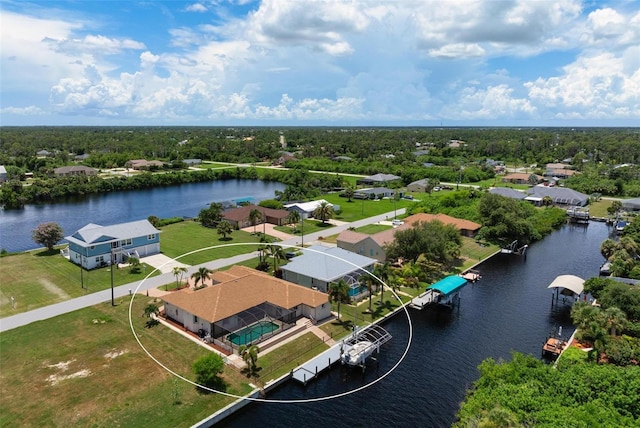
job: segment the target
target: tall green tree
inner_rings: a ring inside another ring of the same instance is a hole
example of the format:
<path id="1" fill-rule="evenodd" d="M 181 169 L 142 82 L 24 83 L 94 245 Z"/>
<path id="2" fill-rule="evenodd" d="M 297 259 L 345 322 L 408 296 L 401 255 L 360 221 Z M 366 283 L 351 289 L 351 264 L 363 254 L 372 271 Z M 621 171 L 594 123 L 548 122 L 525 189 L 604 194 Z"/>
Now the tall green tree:
<path id="1" fill-rule="evenodd" d="M 254 234 L 256 234 L 256 224 L 260 221 L 261 221 L 263 216 L 261 211 L 257 209 L 253 208 L 249 213 L 249 220 L 253 226 L 254 228 Z"/>
<path id="2" fill-rule="evenodd" d="M 379 263 L 375 265 L 373 273 L 382 281 L 381 288 L 381 301 L 380 299 L 381 304 L 384 304 L 384 286 L 389 280 L 391 272 L 391 265 L 388 261 L 384 263 Z"/>
<path id="3" fill-rule="evenodd" d="M 249 374 L 253 375 L 257 372 L 258 366 L 258 359 L 260 350 L 258 346 L 254 345 L 246 346 L 248 345 L 242 345 L 237 349 L 240 355 L 245 362 L 247 366 L 247 370 Z"/>
<path id="4" fill-rule="evenodd" d="M 222 218 L 223 206 L 219 203 L 214 202 L 210 204 L 209 208 L 203 209 L 200 212 L 198 218 L 202 225 L 206 227 L 215 227 Z"/>
<path id="5" fill-rule="evenodd" d="M 341 303 L 349 303 L 350 301 L 349 291 L 350 289 L 349 285 L 341 278 L 338 282 L 334 282 L 329 285 L 329 295 L 330 301 L 338 303 L 337 311 L 338 309 L 338 319 L 340 319 L 340 311 Z"/>
<path id="6" fill-rule="evenodd" d="M 220 356 L 214 352 L 210 352 L 209 354 L 196 360 L 193 365 L 192 368 L 196 376 L 196 382 L 200 385 L 217 390 L 221 390 L 224 386 L 224 382 L 220 376 L 224 369 L 224 362 Z"/>
<path id="7" fill-rule="evenodd" d="M 181 280 L 187 272 L 189 270 L 184 266 L 174 266 L 172 269 L 172 274 L 175 276 L 176 280 L 176 288 L 178 288 Z M 167 290 L 167 286 L 165 286 L 165 290 Z"/>
<path id="8" fill-rule="evenodd" d="M 297 230 L 297 224 L 300 222 L 301 218 L 299 211 L 293 210 L 291 211 L 290 211 L 287 217 L 287 220 L 290 225 L 293 224 L 294 226 L 294 234 Z"/>

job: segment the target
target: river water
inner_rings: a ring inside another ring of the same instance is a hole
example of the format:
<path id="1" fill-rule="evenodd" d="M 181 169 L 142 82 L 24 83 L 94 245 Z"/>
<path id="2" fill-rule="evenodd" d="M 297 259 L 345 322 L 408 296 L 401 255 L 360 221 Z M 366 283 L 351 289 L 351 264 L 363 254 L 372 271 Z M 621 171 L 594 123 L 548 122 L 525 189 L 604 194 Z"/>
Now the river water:
<path id="1" fill-rule="evenodd" d="M 273 198 L 275 190 L 282 190 L 286 187 L 282 183 L 258 180 L 229 179 L 199 183 L 194 183 L 140 190 L 124 191 L 88 196 L 67 201 L 47 204 L 27 205 L 21 210 L 0 210 L 0 247 L 10 252 L 30 250 L 39 247 L 31 238 L 31 231 L 43 222 L 56 222 L 62 227 L 65 234 L 69 235 L 89 223 L 107 225 L 145 219 L 152 215 L 162 218 L 177 217 L 196 217 L 201 209 L 206 208 L 212 202 L 238 201 L 249 198 L 255 203 L 261 200 Z"/>
<path id="2" fill-rule="evenodd" d="M 361 391 L 338 399 L 303 404 L 253 403 L 221 423 L 225 427 L 289 427 L 293 426 L 338 427 L 348 426 L 357 427 L 379 426 L 400 427 L 446 427 L 452 424 L 465 393 L 479 376 L 477 367 L 484 358 L 509 359 L 512 350 L 540 357 L 542 343 L 550 333 L 562 325 L 564 339 L 573 333 L 568 306 L 562 305 L 551 306 L 551 291 L 546 288 L 558 275 L 573 274 L 585 279 L 598 275 L 602 257 L 599 252 L 600 243 L 609 236 L 610 231 L 605 224 L 592 222 L 589 226 L 565 226 L 529 248 L 526 257 L 499 254 L 478 266 L 483 278 L 476 283 L 468 285 L 462 290 L 459 310 L 409 310 L 413 336 L 408 353 L 395 371 L 377 383 Z M 284 400 L 320 397 L 352 390 L 378 378 L 397 362 L 406 348 L 409 336 L 408 317 L 401 312 L 384 325 L 394 338 L 382 348 L 379 367 L 371 366 L 363 376 L 360 372 L 336 367 L 305 387 L 291 381 L 269 394 L 267 399 Z"/>

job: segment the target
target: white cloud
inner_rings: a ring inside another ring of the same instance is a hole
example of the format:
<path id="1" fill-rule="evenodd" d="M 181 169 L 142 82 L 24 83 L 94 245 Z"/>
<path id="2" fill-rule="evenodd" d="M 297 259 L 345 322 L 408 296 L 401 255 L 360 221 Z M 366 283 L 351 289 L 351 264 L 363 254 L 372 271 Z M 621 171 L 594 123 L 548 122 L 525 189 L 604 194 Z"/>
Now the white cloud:
<path id="1" fill-rule="evenodd" d="M 558 117 L 564 117 L 568 114 L 586 119 L 591 118 L 640 118 L 640 69 L 637 65 L 640 48 L 634 46 L 625 56 L 616 56 L 612 53 L 603 52 L 591 56 L 583 55 L 574 62 L 564 67 L 562 75 L 545 79 L 540 78 L 525 84 L 529 91 L 529 97 L 536 102 L 547 107 L 556 112 Z M 630 57 L 635 65 L 628 68 L 625 64 Z"/>
<path id="2" fill-rule="evenodd" d="M 185 9 L 186 11 L 191 12 L 199 12 L 201 13 L 209 11 L 207 7 L 201 3 L 193 3 L 195 4 L 188 5 Z"/>
<path id="3" fill-rule="evenodd" d="M 5 107 L 0 109 L 0 113 L 3 114 L 21 115 L 25 116 L 38 115 L 46 113 L 39 107 L 31 105 L 27 107 Z"/>
<path id="4" fill-rule="evenodd" d="M 126 38 L 111 38 L 101 35 L 87 35 L 81 39 L 74 38 L 72 39 L 65 38 L 59 39 L 45 38 L 56 50 L 74 55 L 81 53 L 89 53 L 96 56 L 105 55 L 112 55 L 117 54 L 125 50 L 141 50 L 145 48 L 145 44 L 134 40 Z"/>
<path id="5" fill-rule="evenodd" d="M 445 45 L 437 49 L 430 49 L 429 54 L 430 56 L 442 58 L 459 58 L 480 57 L 484 55 L 485 51 L 482 47 L 475 43 L 467 44 L 469 43 L 457 43 Z"/>
<path id="6" fill-rule="evenodd" d="M 455 97 L 455 102 L 450 104 L 443 109 L 444 117 L 456 120 L 480 120 L 512 119 L 529 118 L 536 113 L 536 109 L 526 98 L 514 98 L 513 95 L 514 90 L 506 85 L 499 85 L 497 86 L 490 86 L 485 89 L 480 89 L 473 87 L 468 87 L 464 89 Z"/>

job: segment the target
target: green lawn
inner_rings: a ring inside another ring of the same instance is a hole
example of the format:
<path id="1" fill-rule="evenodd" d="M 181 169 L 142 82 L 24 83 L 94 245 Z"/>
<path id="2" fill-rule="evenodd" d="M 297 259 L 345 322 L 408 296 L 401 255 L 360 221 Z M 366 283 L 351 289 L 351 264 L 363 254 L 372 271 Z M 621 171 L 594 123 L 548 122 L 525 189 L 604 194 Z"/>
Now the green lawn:
<path id="1" fill-rule="evenodd" d="M 326 350 L 330 347 L 314 334 L 309 332 L 292 341 L 287 343 L 260 357 L 258 364 L 261 368 L 259 372 L 260 381 L 264 383 L 277 378 L 289 372 L 296 367 Z"/>
<path id="2" fill-rule="evenodd" d="M 379 224 L 369 224 L 371 225 L 367 225 L 357 228 L 356 227 L 356 231 L 362 233 L 371 235 L 383 231 L 388 230 L 392 228 L 392 226 L 383 225 Z"/>
<path id="3" fill-rule="evenodd" d="M 462 239 L 461 256 L 462 264 L 458 266 L 459 272 L 456 273 L 462 272 L 474 265 L 490 256 L 500 249 L 500 247 L 496 245 L 484 243 L 479 243 L 472 238 L 464 237 Z"/>
<path id="4" fill-rule="evenodd" d="M 396 201 L 392 199 L 372 200 L 359 200 L 353 199 L 351 203 L 345 198 L 339 196 L 338 193 L 324 194 L 322 198 L 335 205 L 339 205 L 342 211 L 340 215 L 334 216 L 334 219 L 349 222 L 381 214 L 388 212 L 392 212 L 396 209 L 405 208 L 410 206 L 415 202 L 403 199 Z"/>
<path id="5" fill-rule="evenodd" d="M 178 258 L 180 262 L 190 265 L 195 265 L 207 262 L 211 260 L 230 257 L 258 250 L 259 236 L 239 230 L 235 230 L 224 241 L 215 229 L 203 227 L 200 223 L 193 221 L 185 221 L 162 227 L 160 236 L 162 253 L 169 257 L 176 258 L 189 252 L 214 246 L 222 247 L 201 251 Z M 252 245 L 237 245 L 249 242 Z"/>
<path id="6" fill-rule="evenodd" d="M 298 224 L 296 228 L 289 226 L 275 226 L 274 229 L 282 232 L 297 236 L 302 236 L 302 230 L 304 230 L 304 235 L 320 231 L 326 230 L 330 232 L 330 229 L 335 226 L 328 223 L 323 224 L 321 221 L 310 219 L 305 219 L 303 225 Z"/>
<path id="7" fill-rule="evenodd" d="M 106 303 L 5 332 L 0 337 L 0 397 L 0 426 L 174 427 L 192 425 L 234 400 L 218 394 L 202 394 L 193 386 L 170 375 L 147 356 L 135 341 L 128 323 L 128 300 L 122 300 L 116 308 Z M 194 379 L 191 367 L 195 360 L 210 352 L 161 325 L 145 329 L 146 318 L 142 316 L 144 307 L 151 301 L 139 296 L 134 303 L 133 318 L 134 328 L 145 347 L 163 364 L 188 379 Z M 223 378 L 227 385 L 226 392 L 243 395 L 250 391 L 249 380 L 236 370 L 225 367 Z"/>
<path id="8" fill-rule="evenodd" d="M 111 271 L 110 267 L 82 271 L 82 279 L 80 267 L 72 263 L 60 255 L 59 250 L 49 251 L 42 249 L 0 257 L 0 269 L 2 276 L 0 283 L 0 318 L 49 305 L 109 288 L 111 284 Z M 143 266 L 138 273 L 131 273 L 130 268 L 114 269 L 114 287 L 143 279 L 150 270 L 147 266 Z M 10 299 L 13 295 L 17 308 L 12 309 Z"/>

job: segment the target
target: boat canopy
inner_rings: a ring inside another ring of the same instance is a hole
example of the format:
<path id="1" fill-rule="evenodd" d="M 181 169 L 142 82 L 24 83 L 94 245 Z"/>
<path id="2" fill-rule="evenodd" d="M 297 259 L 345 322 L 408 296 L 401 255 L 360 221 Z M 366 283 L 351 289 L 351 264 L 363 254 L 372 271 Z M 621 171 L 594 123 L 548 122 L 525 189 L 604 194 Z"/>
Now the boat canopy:
<path id="1" fill-rule="evenodd" d="M 575 294 L 581 294 L 584 289 L 584 280 L 578 276 L 572 275 L 559 275 L 547 288 L 561 288 L 569 290 Z"/>
<path id="2" fill-rule="evenodd" d="M 447 296 L 457 291 L 465 285 L 467 281 L 466 279 L 456 275 L 451 275 L 453 276 L 448 276 L 427 288 L 435 290 L 441 293 L 445 296 Z"/>

